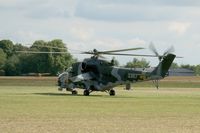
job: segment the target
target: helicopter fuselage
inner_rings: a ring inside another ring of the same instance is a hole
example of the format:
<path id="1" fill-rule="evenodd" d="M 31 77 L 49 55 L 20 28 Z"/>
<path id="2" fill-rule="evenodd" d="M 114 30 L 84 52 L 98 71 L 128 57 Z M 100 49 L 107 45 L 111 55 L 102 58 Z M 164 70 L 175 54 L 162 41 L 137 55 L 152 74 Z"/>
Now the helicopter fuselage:
<path id="1" fill-rule="evenodd" d="M 146 80 L 150 80 L 151 78 L 151 74 L 150 76 L 151 71 L 147 71 L 146 69 L 128 68 L 123 68 L 114 66 L 112 63 L 107 61 L 94 58 L 89 58 L 91 59 L 86 59 L 82 62 L 78 62 L 73 64 L 71 70 L 68 71 L 64 73 L 59 78 L 61 83 L 61 78 L 62 78 L 66 81 L 62 81 L 62 83 L 61 87 L 71 91 L 76 88 L 88 89 L 92 91 L 108 91 L 112 89 L 116 86 L 125 84 L 129 83 L 133 83 Z"/>

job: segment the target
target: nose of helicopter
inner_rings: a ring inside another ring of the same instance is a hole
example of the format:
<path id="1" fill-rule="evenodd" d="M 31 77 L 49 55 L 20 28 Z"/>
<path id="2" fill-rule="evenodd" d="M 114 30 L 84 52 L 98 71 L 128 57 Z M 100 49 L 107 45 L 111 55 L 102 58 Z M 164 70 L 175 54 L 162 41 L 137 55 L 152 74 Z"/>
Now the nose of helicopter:
<path id="1" fill-rule="evenodd" d="M 60 88 L 66 88 L 68 83 L 68 76 L 69 76 L 68 72 L 63 72 L 63 73 L 59 75 L 57 80 L 57 84 L 59 87 Z"/>

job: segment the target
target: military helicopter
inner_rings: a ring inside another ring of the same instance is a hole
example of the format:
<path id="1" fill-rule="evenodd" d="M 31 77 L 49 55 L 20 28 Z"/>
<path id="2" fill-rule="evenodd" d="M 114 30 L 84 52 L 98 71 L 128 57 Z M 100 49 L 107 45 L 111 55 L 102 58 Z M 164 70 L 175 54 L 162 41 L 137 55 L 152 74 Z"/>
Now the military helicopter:
<path id="1" fill-rule="evenodd" d="M 93 51 L 85 52 L 80 53 L 83 54 L 87 54 L 92 55 L 91 58 L 85 58 L 82 62 L 78 62 L 74 63 L 71 67 L 61 74 L 59 75 L 58 79 L 58 83 L 59 89 L 57 89 L 61 91 L 64 89 L 71 91 L 73 95 L 78 94 L 77 88 L 84 89 L 83 95 L 89 96 L 91 92 L 96 91 L 108 92 L 110 96 L 114 96 L 116 94 L 114 88 L 119 85 L 123 85 L 129 83 L 133 83 L 151 80 L 153 80 L 158 89 L 158 81 L 166 76 L 171 65 L 176 56 L 177 55 L 173 54 L 174 48 L 172 47 L 165 51 L 163 55 L 159 55 L 155 47 L 151 43 L 150 48 L 155 55 L 139 55 L 135 54 L 117 53 L 120 52 L 144 49 L 142 48 L 135 48 L 115 50 L 105 51 L 99 51 L 95 49 Z M 124 68 L 115 66 L 113 60 L 109 61 L 103 59 L 103 55 L 108 55 L 131 56 L 135 56 L 154 57 L 158 57 L 159 63 L 154 69 L 150 70 L 142 69 L 143 70 L 138 70 L 131 68 Z"/>

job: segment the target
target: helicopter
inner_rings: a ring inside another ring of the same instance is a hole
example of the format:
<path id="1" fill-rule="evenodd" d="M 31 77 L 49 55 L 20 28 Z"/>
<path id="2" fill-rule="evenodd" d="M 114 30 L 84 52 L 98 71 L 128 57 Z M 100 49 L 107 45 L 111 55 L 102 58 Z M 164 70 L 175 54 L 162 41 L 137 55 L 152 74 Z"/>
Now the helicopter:
<path id="1" fill-rule="evenodd" d="M 78 94 L 77 88 L 83 89 L 83 95 L 88 96 L 94 91 L 108 92 L 110 96 L 116 95 L 114 88 L 119 85 L 125 85 L 128 83 L 133 83 L 146 81 L 153 80 L 158 90 L 159 84 L 158 86 L 158 81 L 164 78 L 168 75 L 168 71 L 176 56 L 175 54 L 172 54 L 174 48 L 172 47 L 165 51 L 163 55 L 159 55 L 155 47 L 151 43 L 150 48 L 155 55 L 141 55 L 133 54 L 117 53 L 120 52 L 145 49 L 139 47 L 135 48 L 105 51 L 99 51 L 95 49 L 93 51 L 85 52 L 80 53 L 83 54 L 88 54 L 92 56 L 83 60 L 84 61 L 74 63 L 69 69 L 62 73 L 58 77 L 58 86 L 59 86 L 58 90 L 62 91 L 64 89 L 71 92 L 74 95 Z M 139 70 L 131 68 L 118 67 L 114 65 L 114 60 L 108 61 L 104 59 L 103 55 L 108 55 L 131 56 L 155 57 L 159 58 L 159 63 L 154 69 L 150 70 L 143 69 Z"/>

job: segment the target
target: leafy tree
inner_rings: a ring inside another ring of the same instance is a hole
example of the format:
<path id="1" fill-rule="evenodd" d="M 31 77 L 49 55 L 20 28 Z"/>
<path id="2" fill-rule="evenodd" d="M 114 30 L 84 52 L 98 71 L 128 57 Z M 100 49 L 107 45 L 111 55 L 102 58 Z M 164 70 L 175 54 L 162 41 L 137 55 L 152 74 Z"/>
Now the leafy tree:
<path id="1" fill-rule="evenodd" d="M 12 41 L 8 40 L 1 40 L 0 43 L 0 73 L 5 71 L 6 76 L 7 75 L 19 75 L 25 73 L 52 73 L 50 74 L 55 75 L 59 72 L 61 72 L 68 68 L 72 63 L 76 61 L 68 51 L 65 45 L 62 41 L 63 40 L 56 39 L 48 42 L 42 40 L 38 40 L 34 42 L 32 46 L 30 48 L 26 47 L 21 44 L 17 44 L 13 45 Z M 15 51 L 29 51 L 27 50 L 35 51 L 39 51 L 52 52 L 52 53 L 42 54 L 35 54 L 19 53 Z M 54 52 L 64 52 L 64 54 L 58 53 L 53 53 Z"/>
<path id="2" fill-rule="evenodd" d="M 18 56 L 14 55 L 10 57 L 9 57 L 7 61 L 6 62 L 5 67 L 4 71 L 5 69 L 5 74 L 8 76 L 20 75 L 19 60 Z"/>
<path id="3" fill-rule="evenodd" d="M 173 69 L 179 68 L 179 65 L 177 63 L 173 62 L 170 68 Z"/>
<path id="4" fill-rule="evenodd" d="M 25 46 L 24 46 L 21 44 L 18 43 L 14 45 L 13 48 L 13 53 L 16 54 L 20 54 L 15 51 L 25 51 L 29 50 L 29 48 Z"/>
<path id="5" fill-rule="evenodd" d="M 194 66 L 187 64 L 183 64 L 179 67 L 182 68 L 187 68 L 185 69 L 195 70 L 195 66 Z"/>
<path id="6" fill-rule="evenodd" d="M 64 43 L 63 44 L 62 40 L 56 39 L 48 42 L 46 42 L 42 40 L 35 41 L 31 47 L 31 51 L 36 51 L 55 52 L 65 52 L 64 54 L 58 53 L 54 53 L 42 54 L 44 53 L 38 54 L 33 54 L 27 58 L 31 58 L 32 63 L 31 61 L 32 66 L 30 67 L 34 66 L 35 67 L 31 68 L 32 72 L 41 73 L 50 73 L 54 75 L 61 71 L 63 71 L 71 65 L 74 61 L 74 60 L 71 55 L 67 50 Z M 33 69 L 34 68 L 36 69 Z"/>
<path id="7" fill-rule="evenodd" d="M 134 58 L 132 62 L 127 62 L 127 65 L 126 63 L 125 67 L 130 68 L 137 67 L 142 68 L 146 68 L 150 67 L 150 63 L 147 61 L 145 61 L 147 60 L 143 58 L 140 60 L 136 58 Z"/>
<path id="8" fill-rule="evenodd" d="M 65 52 L 65 54 L 50 54 L 49 57 L 49 62 L 51 67 L 51 71 L 53 74 L 57 74 L 57 72 L 62 71 L 63 71 L 69 67 L 70 67 L 70 66 L 74 61 L 74 59 L 73 59 L 71 54 L 70 54 L 65 46 L 65 44 L 61 41 L 63 40 L 56 39 L 54 40 L 53 40 L 49 42 L 48 43 L 49 46 L 54 47 L 58 47 L 56 48 L 51 48 L 50 51 L 57 52 Z"/>
<path id="9" fill-rule="evenodd" d="M 0 43 L 0 48 L 3 49 L 4 53 L 8 54 L 7 55 L 7 57 L 9 57 L 13 55 L 13 46 L 14 46 L 12 41 L 8 40 L 1 40 Z"/>
<path id="10" fill-rule="evenodd" d="M 200 76 L 200 65 L 196 65 L 195 70 L 195 74 L 198 76 Z"/>
<path id="11" fill-rule="evenodd" d="M 6 55 L 2 49 L 0 47 L 0 75 L 5 75 L 5 73 L 4 68 L 3 70 L 6 60 Z"/>
<path id="12" fill-rule="evenodd" d="M 5 63 L 6 59 L 6 55 L 2 49 L 0 47 L 0 69 L 2 69 Z"/>

